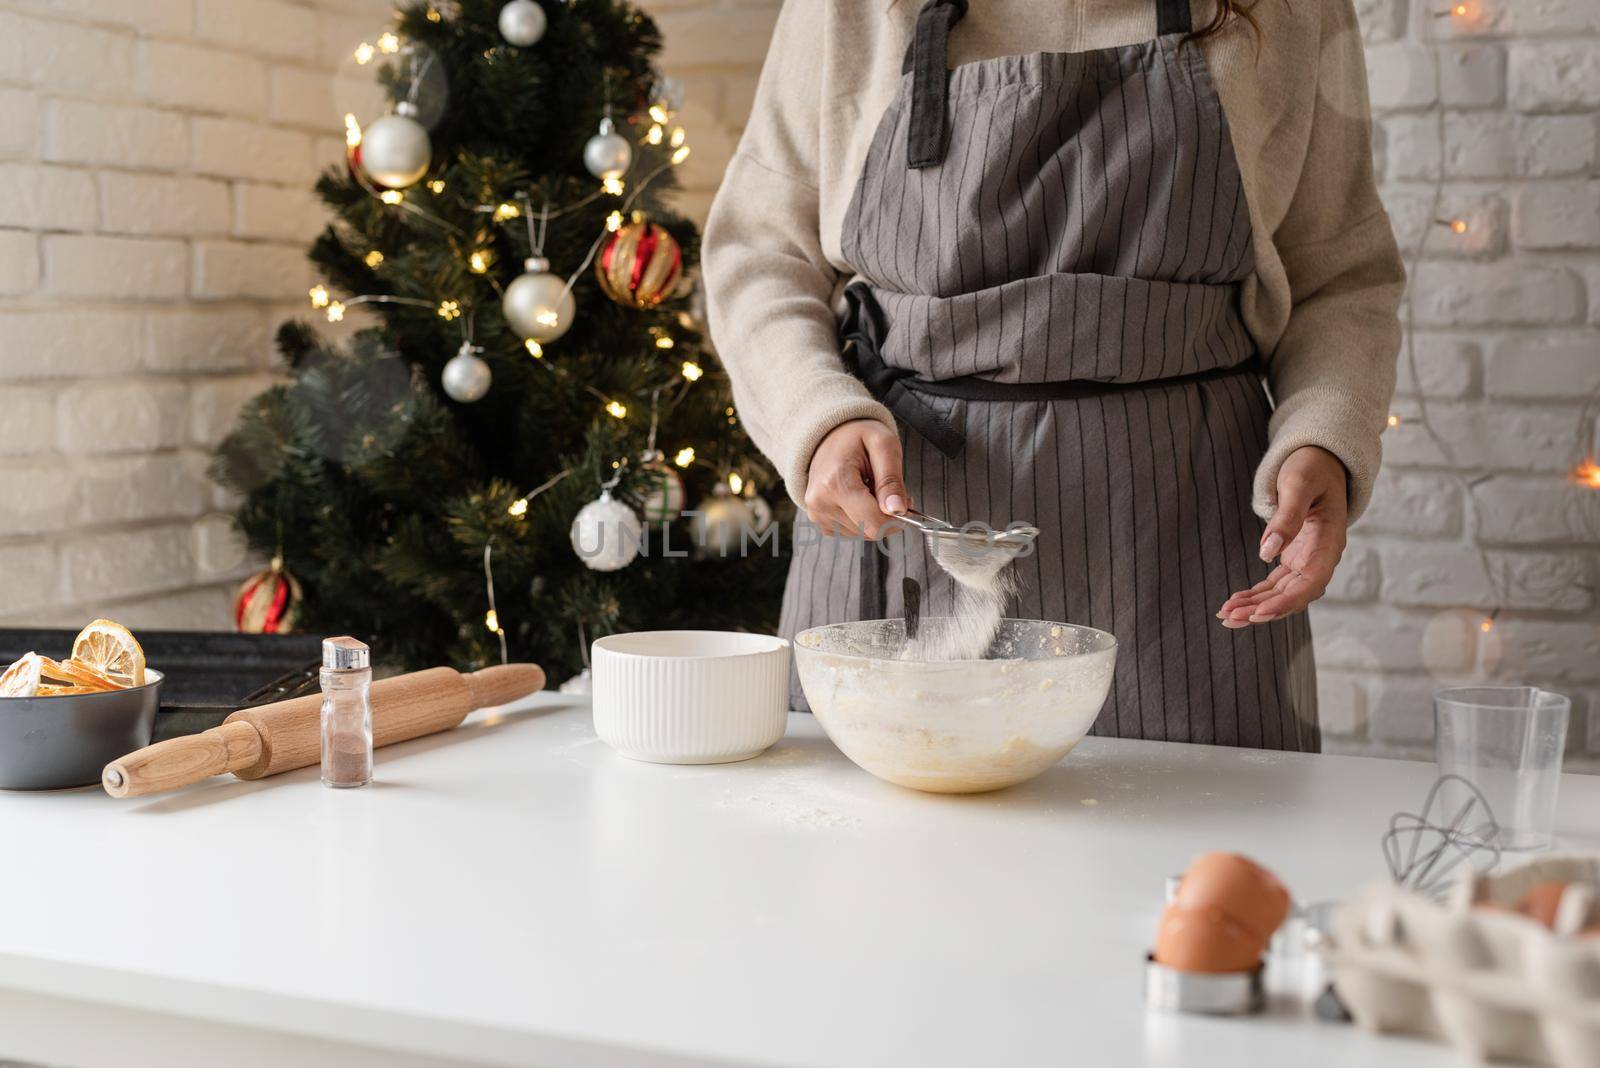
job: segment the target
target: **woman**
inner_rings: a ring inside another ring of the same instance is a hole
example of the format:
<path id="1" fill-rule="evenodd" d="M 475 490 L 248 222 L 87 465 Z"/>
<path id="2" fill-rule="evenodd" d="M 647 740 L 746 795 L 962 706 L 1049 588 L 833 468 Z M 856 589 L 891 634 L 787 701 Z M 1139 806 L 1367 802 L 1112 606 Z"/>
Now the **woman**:
<path id="1" fill-rule="evenodd" d="M 963 0 L 786 0 L 747 129 L 709 217 L 704 258 L 713 337 L 730 373 L 742 418 L 817 529 L 877 539 L 908 504 L 957 522 L 1032 522 L 1043 530 L 1034 556 L 1019 562 L 1014 616 L 1074 621 L 1113 631 L 1121 645 L 1115 684 L 1095 730 L 1120 736 L 1313 751 L 1320 747 L 1306 606 L 1324 590 L 1372 487 L 1394 375 L 1403 269 L 1374 184 L 1362 49 L 1350 0 L 1308 2 L 1173 0 Z M 900 614 L 903 579 L 922 584 L 925 612 L 949 611 L 954 589 L 913 538 L 887 556 L 842 537 L 797 537 L 782 618 L 785 634 L 824 622 Z"/>

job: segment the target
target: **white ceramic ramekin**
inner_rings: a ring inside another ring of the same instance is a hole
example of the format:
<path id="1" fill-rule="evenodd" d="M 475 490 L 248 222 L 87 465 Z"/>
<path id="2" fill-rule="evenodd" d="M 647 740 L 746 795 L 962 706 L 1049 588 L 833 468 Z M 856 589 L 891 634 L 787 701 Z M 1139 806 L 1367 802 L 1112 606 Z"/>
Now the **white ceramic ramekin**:
<path id="1" fill-rule="evenodd" d="M 734 762 L 756 756 L 782 737 L 787 725 L 790 645 L 786 639 L 756 634 L 707 631 L 658 631 L 613 635 L 596 640 L 592 645 L 593 711 L 598 736 L 625 756 L 649 762 L 687 764 Z"/>

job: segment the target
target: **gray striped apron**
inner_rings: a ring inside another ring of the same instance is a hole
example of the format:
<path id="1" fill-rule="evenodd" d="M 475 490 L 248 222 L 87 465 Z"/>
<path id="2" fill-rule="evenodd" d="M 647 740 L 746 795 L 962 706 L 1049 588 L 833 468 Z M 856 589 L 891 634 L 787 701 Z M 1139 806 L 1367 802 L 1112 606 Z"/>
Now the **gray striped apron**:
<path id="1" fill-rule="evenodd" d="M 919 16 L 898 95 L 881 119 L 846 215 L 843 254 L 859 276 L 846 292 L 845 362 L 897 416 L 910 491 L 921 509 L 957 522 L 1032 523 L 1042 530 L 1035 554 L 1016 563 L 1019 589 L 1008 615 L 1085 624 L 1115 633 L 1120 644 L 1115 683 L 1093 733 L 1113 736 L 1308 751 L 1320 748 L 1309 628 L 1304 613 L 1239 630 L 1224 629 L 1214 614 L 1229 594 L 1266 577 L 1257 549 L 1264 528 L 1250 508 L 1252 475 L 1265 450 L 1270 409 L 1254 346 L 1240 318 L 1239 286 L 1253 271 L 1251 223 L 1224 113 L 1199 48 L 1182 40 L 1190 28 L 1189 0 L 1156 0 L 1159 36 L 1147 43 L 1089 51 L 1002 57 L 947 69 L 947 35 L 965 12 L 965 0 L 929 0 Z M 956 589 L 914 535 L 876 542 L 823 537 L 804 525 L 797 532 L 783 610 L 785 636 L 822 623 L 900 615 L 907 578 L 920 584 L 923 614 L 949 614 Z"/>

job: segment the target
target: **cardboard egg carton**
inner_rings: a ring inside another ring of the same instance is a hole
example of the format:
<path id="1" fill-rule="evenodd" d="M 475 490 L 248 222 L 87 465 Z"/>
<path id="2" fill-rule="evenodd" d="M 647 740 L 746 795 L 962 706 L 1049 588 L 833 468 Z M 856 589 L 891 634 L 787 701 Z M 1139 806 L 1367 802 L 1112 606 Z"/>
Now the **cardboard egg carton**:
<path id="1" fill-rule="evenodd" d="M 1600 853 L 1549 854 L 1500 874 L 1465 877 L 1441 903 L 1390 883 L 1373 885 L 1334 911 L 1332 935 L 1326 947 L 1338 995 L 1359 1025 L 1371 1031 L 1416 1035 L 1448 1041 L 1463 1055 L 1477 1059 L 1551 1065 L 1560 1068 L 1594 1068 L 1600 1064 L 1600 937 L 1576 934 L 1600 922 Z M 1553 882 L 1575 883 L 1560 898 L 1553 930 L 1511 909 L 1533 885 Z"/>

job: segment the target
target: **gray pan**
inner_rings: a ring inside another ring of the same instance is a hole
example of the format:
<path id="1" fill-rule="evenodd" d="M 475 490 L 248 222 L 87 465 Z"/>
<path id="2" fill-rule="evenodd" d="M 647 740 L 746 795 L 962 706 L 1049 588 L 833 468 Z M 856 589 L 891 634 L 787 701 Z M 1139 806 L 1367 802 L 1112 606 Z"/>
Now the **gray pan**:
<path id="1" fill-rule="evenodd" d="M 90 694 L 50 697 L 0 697 L 0 788 L 24 790 L 60 788 L 99 784 L 104 765 L 151 743 L 162 678 L 161 672 L 147 670 L 145 686 Z"/>

